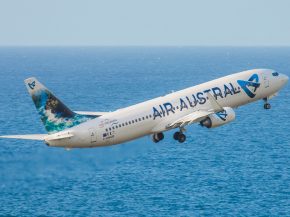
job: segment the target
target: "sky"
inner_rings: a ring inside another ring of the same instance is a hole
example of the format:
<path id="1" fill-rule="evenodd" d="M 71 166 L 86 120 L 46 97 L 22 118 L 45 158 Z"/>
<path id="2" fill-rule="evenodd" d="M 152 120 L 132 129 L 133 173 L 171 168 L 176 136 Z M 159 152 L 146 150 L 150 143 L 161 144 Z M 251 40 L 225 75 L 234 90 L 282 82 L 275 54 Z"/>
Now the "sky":
<path id="1" fill-rule="evenodd" d="M 45 0 L 0 0 L 0 46 L 290 46 L 290 0 L 285 0 Z"/>

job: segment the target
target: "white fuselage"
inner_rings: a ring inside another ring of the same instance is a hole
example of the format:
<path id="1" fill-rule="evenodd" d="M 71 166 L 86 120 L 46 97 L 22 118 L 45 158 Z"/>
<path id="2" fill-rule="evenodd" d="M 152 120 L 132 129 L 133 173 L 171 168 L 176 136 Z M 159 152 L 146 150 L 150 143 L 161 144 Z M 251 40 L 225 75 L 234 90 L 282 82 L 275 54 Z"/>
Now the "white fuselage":
<path id="1" fill-rule="evenodd" d="M 54 146 L 72 148 L 91 147 L 112 145 L 121 143 L 148 135 L 168 130 L 167 126 L 177 120 L 195 111 L 205 109 L 209 107 L 209 101 L 206 94 L 208 92 L 213 96 L 222 107 L 229 107 L 233 108 L 268 97 L 278 92 L 287 82 L 287 77 L 281 74 L 278 76 L 273 76 L 273 70 L 265 69 L 255 69 L 234 74 L 217 79 L 176 92 L 115 111 L 66 130 L 60 133 L 69 132 L 75 136 L 66 139 L 51 141 L 46 141 L 50 146 Z M 247 87 L 251 93 L 247 92 L 238 81 L 250 81 L 254 73 L 259 78 L 253 81 L 260 83 L 259 88 Z"/>

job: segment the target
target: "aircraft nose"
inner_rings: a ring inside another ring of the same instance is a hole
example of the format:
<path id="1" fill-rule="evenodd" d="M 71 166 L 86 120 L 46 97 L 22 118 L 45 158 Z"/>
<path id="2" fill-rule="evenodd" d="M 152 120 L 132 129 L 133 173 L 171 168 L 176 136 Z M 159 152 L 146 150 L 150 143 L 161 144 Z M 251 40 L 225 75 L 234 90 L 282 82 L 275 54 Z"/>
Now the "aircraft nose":
<path id="1" fill-rule="evenodd" d="M 280 75 L 281 81 L 283 84 L 284 85 L 288 82 L 289 78 L 287 75 L 283 74 Z"/>

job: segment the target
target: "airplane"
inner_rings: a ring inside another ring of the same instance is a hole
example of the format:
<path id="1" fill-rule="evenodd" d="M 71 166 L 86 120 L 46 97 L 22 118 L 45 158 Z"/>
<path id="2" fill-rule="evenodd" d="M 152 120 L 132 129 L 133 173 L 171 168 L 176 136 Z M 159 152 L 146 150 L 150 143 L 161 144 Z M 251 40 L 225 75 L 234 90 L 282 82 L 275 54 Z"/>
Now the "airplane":
<path id="1" fill-rule="evenodd" d="M 269 99 L 277 95 L 278 91 L 288 82 L 289 77 L 270 69 L 253 69 L 233 74 L 163 96 L 111 112 L 95 112 L 73 111 L 64 104 L 34 77 L 25 80 L 25 84 L 40 116 L 43 124 L 48 134 L 14 135 L 1 136 L 1 138 L 27 139 L 30 140 L 43 140 L 48 146 L 55 147 L 62 147 L 67 149 L 97 147 L 113 145 L 122 143 L 148 135 L 152 137 L 153 142 L 157 143 L 164 139 L 164 132 L 169 130 L 178 129 L 173 135 L 173 139 L 181 143 L 185 142 L 186 138 L 185 132 L 188 125 L 198 123 L 203 127 L 208 128 L 213 128 L 221 126 L 235 120 L 235 108 L 259 100 L 264 100 L 264 109 L 271 109 Z"/>

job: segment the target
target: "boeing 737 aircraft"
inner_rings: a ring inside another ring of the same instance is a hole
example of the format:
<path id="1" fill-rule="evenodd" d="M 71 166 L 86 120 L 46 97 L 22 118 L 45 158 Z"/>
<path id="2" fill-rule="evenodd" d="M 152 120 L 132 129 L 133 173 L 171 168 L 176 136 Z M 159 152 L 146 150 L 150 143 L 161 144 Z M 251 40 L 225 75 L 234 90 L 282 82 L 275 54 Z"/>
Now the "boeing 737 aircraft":
<path id="1" fill-rule="evenodd" d="M 35 78 L 29 78 L 24 81 L 48 134 L 18 135 L 0 136 L 3 138 L 8 138 L 38 140 L 43 140 L 48 146 L 69 148 L 80 148 L 104 146 L 112 145 L 126 142 L 147 135 L 151 135 L 154 142 L 158 142 L 163 140 L 164 136 L 163 132 L 168 130 L 177 129 L 173 136 L 174 139 L 182 143 L 186 140 L 185 131 L 185 126 L 195 123 L 200 123 L 201 126 L 208 128 L 213 128 L 229 123 L 235 119 L 235 113 L 233 109 L 242 105 L 259 100 L 264 100 L 264 109 L 270 109 L 269 99 L 277 95 L 278 91 L 287 83 L 288 77 L 273 70 L 267 69 L 254 69 L 227 76 L 157 98 L 111 112 L 83 112 L 73 111 L 66 106 Z"/>

